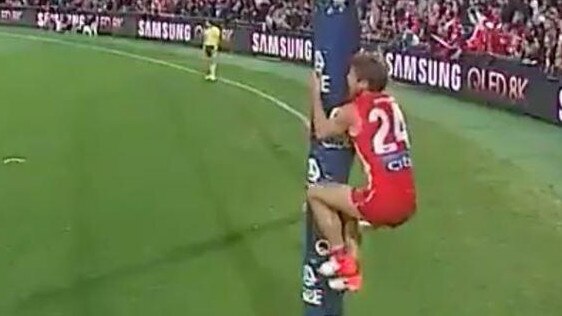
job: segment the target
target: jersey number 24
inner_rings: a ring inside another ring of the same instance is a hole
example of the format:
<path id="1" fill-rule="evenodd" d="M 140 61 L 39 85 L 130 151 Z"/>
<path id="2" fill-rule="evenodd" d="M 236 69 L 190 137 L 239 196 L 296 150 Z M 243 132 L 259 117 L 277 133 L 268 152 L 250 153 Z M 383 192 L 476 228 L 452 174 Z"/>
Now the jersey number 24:
<path id="1" fill-rule="evenodd" d="M 381 108 L 373 108 L 369 114 L 368 118 L 370 123 L 374 123 L 379 122 L 379 127 L 373 137 L 373 147 L 376 155 L 384 155 L 393 153 L 399 151 L 399 143 L 404 143 L 406 149 L 410 149 L 410 145 L 404 116 L 399 106 L 394 102 L 392 102 L 390 110 L 392 114 L 390 117 L 388 112 Z M 387 140 L 389 133 L 394 133 L 394 140 L 389 142 Z"/>

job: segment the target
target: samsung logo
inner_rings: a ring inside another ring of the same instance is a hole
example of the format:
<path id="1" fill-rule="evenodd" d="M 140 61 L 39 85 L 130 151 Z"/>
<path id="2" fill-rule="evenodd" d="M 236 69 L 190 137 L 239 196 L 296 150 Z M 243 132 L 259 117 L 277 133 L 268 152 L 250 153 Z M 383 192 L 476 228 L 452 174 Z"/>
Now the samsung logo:
<path id="1" fill-rule="evenodd" d="M 252 33 L 251 52 L 257 54 L 262 54 L 270 56 L 277 57 L 289 60 L 313 62 L 313 47 L 312 40 L 307 38 L 278 35 L 267 34 L 256 32 Z"/>
<path id="2" fill-rule="evenodd" d="M 167 41 L 174 41 L 187 42 L 191 41 L 192 34 L 190 25 L 185 23 L 175 23 L 158 21 L 146 20 L 140 20 L 138 23 L 137 33 L 139 37 L 143 38 L 164 40 Z"/>
<path id="3" fill-rule="evenodd" d="M 421 57 L 389 52 L 384 56 L 389 69 L 389 75 L 394 79 L 411 83 L 433 87 L 443 88 L 448 90 L 457 92 L 461 90 L 462 86 L 462 68 L 458 63 L 434 60 L 429 58 Z"/>

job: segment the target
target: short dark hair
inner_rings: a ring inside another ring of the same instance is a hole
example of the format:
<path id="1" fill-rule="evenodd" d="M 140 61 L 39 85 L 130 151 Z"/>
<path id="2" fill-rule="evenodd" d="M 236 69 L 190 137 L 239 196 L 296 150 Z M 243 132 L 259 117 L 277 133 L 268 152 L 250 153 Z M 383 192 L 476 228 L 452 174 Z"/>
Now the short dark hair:
<path id="1" fill-rule="evenodd" d="M 384 90 L 388 82 L 388 71 L 387 66 L 380 54 L 357 53 L 352 59 L 351 64 L 357 76 L 358 80 L 366 80 L 368 83 L 368 88 L 370 91 L 379 92 Z"/>

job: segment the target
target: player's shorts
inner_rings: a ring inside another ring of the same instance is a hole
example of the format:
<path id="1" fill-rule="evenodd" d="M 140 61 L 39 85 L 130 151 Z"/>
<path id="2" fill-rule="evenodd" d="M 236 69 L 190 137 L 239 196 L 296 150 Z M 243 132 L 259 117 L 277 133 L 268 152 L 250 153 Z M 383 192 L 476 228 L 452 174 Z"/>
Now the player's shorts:
<path id="1" fill-rule="evenodd" d="M 351 193 L 351 198 L 352 202 L 360 212 L 364 219 L 374 226 L 383 226 L 396 227 L 401 225 L 407 221 L 415 213 L 416 207 L 416 198 L 414 189 L 399 191 L 394 189 L 388 192 L 371 190 L 364 188 L 354 188 Z"/>
<path id="2" fill-rule="evenodd" d="M 209 58 L 211 58 L 215 56 L 217 50 L 215 46 L 207 45 L 204 47 L 205 55 Z"/>

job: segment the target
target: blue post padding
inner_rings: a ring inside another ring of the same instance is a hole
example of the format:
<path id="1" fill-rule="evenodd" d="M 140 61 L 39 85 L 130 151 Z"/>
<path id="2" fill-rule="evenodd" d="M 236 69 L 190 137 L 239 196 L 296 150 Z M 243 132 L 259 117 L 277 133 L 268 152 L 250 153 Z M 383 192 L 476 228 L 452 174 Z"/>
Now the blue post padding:
<path id="1" fill-rule="evenodd" d="M 340 0 L 316 0 L 314 18 L 315 69 L 320 74 L 323 90 L 322 98 L 326 113 L 330 115 L 334 108 L 344 103 L 347 98 L 347 90 L 346 77 L 348 70 L 348 63 L 354 53 L 358 51 L 360 43 L 360 27 L 355 4 L 355 0 L 346 1 Z M 304 311 L 304 316 L 343 316 L 343 294 L 329 288 L 326 280 L 315 271 L 327 258 L 328 244 L 317 236 L 310 211 L 306 210 L 306 227 L 303 269 L 303 283 L 302 298 L 305 306 Z M 326 181 L 347 182 L 353 158 L 353 151 L 345 140 L 337 139 L 321 142 L 311 139 L 311 145 L 308 160 L 308 183 L 314 183 Z"/>

